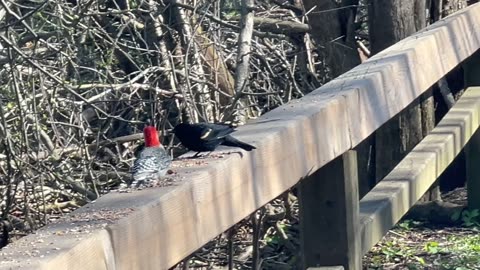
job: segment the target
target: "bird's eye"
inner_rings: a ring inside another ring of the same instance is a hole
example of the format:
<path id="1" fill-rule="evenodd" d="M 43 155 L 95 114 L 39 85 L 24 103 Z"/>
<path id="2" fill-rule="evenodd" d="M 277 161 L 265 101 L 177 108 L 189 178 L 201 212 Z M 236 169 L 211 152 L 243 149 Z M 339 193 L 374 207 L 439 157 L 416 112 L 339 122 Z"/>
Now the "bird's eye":
<path id="1" fill-rule="evenodd" d="M 209 129 L 206 131 L 205 132 L 200 138 L 202 139 L 206 139 L 212 131 L 212 129 Z"/>

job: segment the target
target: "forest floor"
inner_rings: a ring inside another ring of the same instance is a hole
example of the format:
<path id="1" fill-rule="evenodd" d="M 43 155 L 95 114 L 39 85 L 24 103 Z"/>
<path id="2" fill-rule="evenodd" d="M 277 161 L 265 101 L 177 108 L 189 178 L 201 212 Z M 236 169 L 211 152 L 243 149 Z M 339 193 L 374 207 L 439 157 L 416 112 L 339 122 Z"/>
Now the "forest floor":
<path id="1" fill-rule="evenodd" d="M 405 219 L 398 223 L 363 259 L 363 266 L 365 270 L 411 270 L 415 269 L 430 270 L 480 270 L 480 242 L 479 225 L 476 221 L 479 215 L 477 211 L 466 212 L 461 216 L 461 226 L 445 226 L 430 224 L 426 222 Z M 282 211 L 284 198 L 273 201 L 270 206 L 260 214 L 260 234 L 258 243 L 259 269 L 300 269 L 299 225 L 298 220 L 298 205 L 295 199 L 291 202 L 290 217 Z M 232 252 L 234 269 L 251 269 L 253 253 L 256 248 L 253 241 L 252 219 L 248 219 L 235 227 L 233 237 L 229 237 L 228 232 L 219 236 L 189 258 L 189 269 L 228 269 L 228 254 Z M 442 196 L 444 201 L 462 205 L 466 205 L 466 193 L 465 188 L 459 188 Z M 232 248 L 228 249 L 230 243 Z"/>
<path id="2" fill-rule="evenodd" d="M 363 259 L 365 269 L 401 270 L 406 269 L 411 270 L 415 269 L 436 270 L 476 270 L 480 269 L 480 237 L 478 219 L 479 215 L 477 211 L 465 211 L 461 218 L 462 226 L 441 226 L 413 220 L 403 220 L 396 225 Z M 465 188 L 459 188 L 443 196 L 444 201 L 450 202 L 462 205 L 466 205 L 466 192 Z"/>

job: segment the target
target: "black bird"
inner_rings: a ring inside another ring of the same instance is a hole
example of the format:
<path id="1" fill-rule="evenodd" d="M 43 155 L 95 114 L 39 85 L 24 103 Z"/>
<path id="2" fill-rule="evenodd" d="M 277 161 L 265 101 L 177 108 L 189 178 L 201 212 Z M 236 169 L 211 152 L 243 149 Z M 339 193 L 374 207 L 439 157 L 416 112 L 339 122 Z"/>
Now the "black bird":
<path id="1" fill-rule="evenodd" d="M 220 145 L 235 147 L 239 147 L 247 151 L 250 151 L 257 148 L 256 147 L 240 141 L 229 135 L 236 130 L 232 126 L 224 124 L 200 123 L 194 124 L 180 123 L 172 130 L 176 136 L 184 146 L 190 150 L 197 152 L 194 157 L 195 157 L 201 152 L 210 152 L 215 150 Z"/>

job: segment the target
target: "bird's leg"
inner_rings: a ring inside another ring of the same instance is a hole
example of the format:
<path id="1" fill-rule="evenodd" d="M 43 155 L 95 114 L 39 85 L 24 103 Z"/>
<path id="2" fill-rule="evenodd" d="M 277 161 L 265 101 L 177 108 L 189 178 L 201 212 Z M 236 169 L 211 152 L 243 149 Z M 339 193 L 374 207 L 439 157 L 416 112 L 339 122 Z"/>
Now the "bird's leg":
<path id="1" fill-rule="evenodd" d="M 201 158 L 205 158 L 210 155 L 213 151 L 211 151 L 206 154 L 204 154 L 200 156 L 200 154 L 203 152 L 198 152 L 193 156 L 190 158 L 194 158 L 198 157 Z"/>
<path id="2" fill-rule="evenodd" d="M 210 155 L 213 151 L 212 151 L 208 152 L 208 153 L 201 156 L 200 157 L 203 158 L 205 158 Z M 191 157 L 192 159 L 198 157 L 199 157 L 199 156 L 202 152 L 198 152 L 193 156 Z"/>

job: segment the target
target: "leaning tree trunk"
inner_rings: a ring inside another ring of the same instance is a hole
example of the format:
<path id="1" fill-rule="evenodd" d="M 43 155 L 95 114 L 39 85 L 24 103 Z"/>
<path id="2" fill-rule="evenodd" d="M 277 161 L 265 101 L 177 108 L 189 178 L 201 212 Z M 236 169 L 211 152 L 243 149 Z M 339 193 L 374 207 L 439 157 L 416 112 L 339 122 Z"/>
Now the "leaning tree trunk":
<path id="1" fill-rule="evenodd" d="M 384 178 L 394 167 L 434 126 L 433 100 L 431 95 L 431 91 L 427 91 L 421 98 L 416 100 L 396 117 L 394 118 L 376 132 L 376 148 L 376 180 L 378 181 Z M 426 4 L 425 0 L 394 0 L 390 1 L 376 0 L 370 0 L 368 8 L 370 44 L 373 55 L 395 43 L 423 28 L 426 26 L 426 17 L 425 19 Z M 438 187 L 436 188 L 435 197 L 429 197 L 435 199 L 439 197 Z"/>

